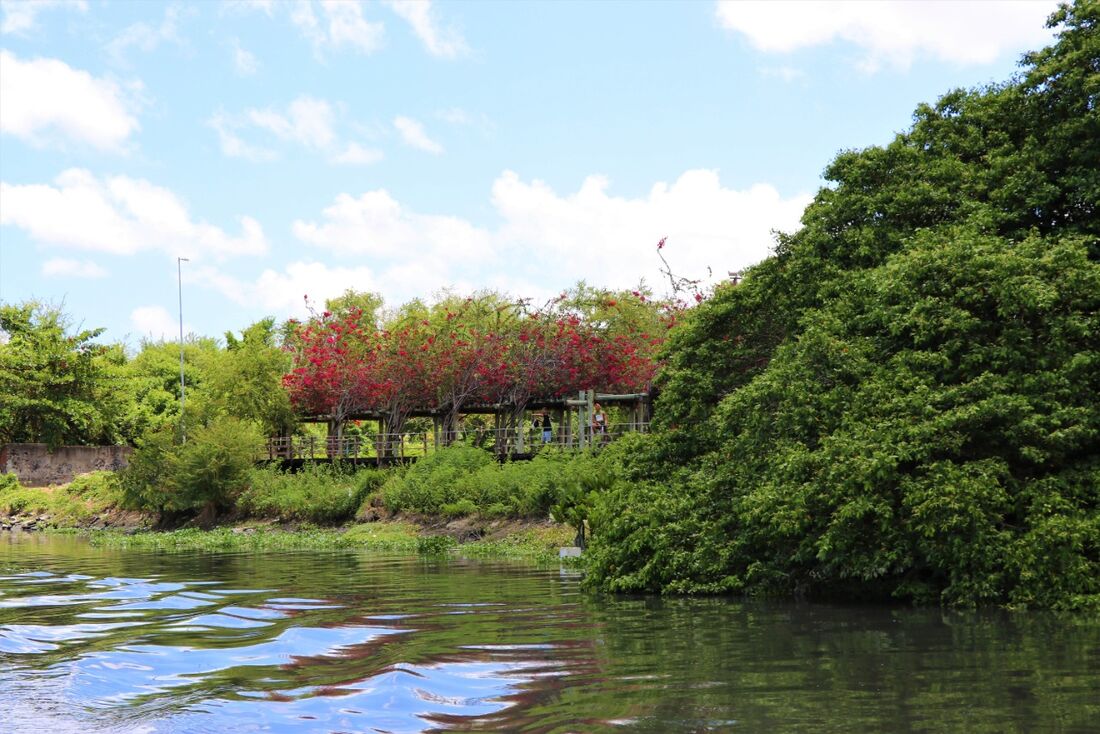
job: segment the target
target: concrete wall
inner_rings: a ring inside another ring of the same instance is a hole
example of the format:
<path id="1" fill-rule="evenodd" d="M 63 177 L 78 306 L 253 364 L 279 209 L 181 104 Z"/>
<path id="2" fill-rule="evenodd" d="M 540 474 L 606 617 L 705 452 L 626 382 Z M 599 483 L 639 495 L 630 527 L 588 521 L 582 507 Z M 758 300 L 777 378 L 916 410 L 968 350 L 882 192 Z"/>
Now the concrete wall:
<path id="1" fill-rule="evenodd" d="M 77 475 L 99 470 L 118 470 L 124 468 L 133 449 L 127 446 L 63 446 L 52 452 L 48 451 L 46 444 L 7 444 L 0 448 L 0 472 L 15 474 L 23 486 L 43 486 L 70 482 Z"/>

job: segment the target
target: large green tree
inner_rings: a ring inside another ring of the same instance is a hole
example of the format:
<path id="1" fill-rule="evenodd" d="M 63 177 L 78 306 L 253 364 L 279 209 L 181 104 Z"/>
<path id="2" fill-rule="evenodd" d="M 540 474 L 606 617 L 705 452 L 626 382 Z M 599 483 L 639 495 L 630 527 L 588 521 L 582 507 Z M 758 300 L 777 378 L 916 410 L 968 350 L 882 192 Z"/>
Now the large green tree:
<path id="1" fill-rule="evenodd" d="M 1070 607 L 1100 604 L 1100 215 L 1100 33 L 1100 4 L 1082 1 L 1055 12 L 1056 44 L 1024 58 L 1021 74 L 1003 85 L 949 94 L 916 110 L 913 126 L 887 146 L 841 153 L 825 171 L 830 183 L 806 210 L 801 231 L 780 238 L 775 256 L 750 271 L 742 285 L 721 287 L 671 338 L 658 408 L 662 429 L 628 465 L 637 483 L 617 486 L 596 510 L 590 581 L 607 589 L 885 595 L 955 604 L 999 603 Z"/>

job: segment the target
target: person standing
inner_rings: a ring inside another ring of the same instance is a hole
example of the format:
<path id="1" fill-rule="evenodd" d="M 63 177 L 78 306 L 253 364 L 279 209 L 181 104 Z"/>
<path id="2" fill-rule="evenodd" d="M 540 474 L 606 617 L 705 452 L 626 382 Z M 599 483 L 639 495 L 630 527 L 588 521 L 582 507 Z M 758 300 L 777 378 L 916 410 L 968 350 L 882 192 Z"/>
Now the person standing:
<path id="1" fill-rule="evenodd" d="M 543 445 L 551 443 L 553 431 L 552 428 L 552 423 L 549 414 L 544 411 L 541 416 L 542 440 Z"/>
<path id="2" fill-rule="evenodd" d="M 591 428 L 593 437 L 599 436 L 601 441 L 604 440 L 607 434 L 607 417 L 599 403 L 595 403 L 592 417 Z"/>

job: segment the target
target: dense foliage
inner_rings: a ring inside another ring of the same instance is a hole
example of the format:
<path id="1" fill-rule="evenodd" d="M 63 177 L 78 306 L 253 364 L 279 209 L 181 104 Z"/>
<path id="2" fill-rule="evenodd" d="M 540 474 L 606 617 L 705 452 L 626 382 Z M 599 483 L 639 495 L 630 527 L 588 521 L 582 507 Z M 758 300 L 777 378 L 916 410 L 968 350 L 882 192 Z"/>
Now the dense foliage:
<path id="1" fill-rule="evenodd" d="M 591 478 L 610 476 L 615 467 L 615 452 L 591 453 L 544 452 L 529 461 L 499 463 L 485 451 L 471 446 L 455 445 L 429 455 L 404 471 L 395 473 L 381 487 L 381 499 L 384 507 L 393 512 L 406 512 L 455 517 L 470 515 L 493 518 L 511 517 L 516 518 L 544 519 L 552 514 L 560 521 L 578 524 L 587 519 L 586 510 L 578 506 L 586 503 Z"/>
<path id="2" fill-rule="evenodd" d="M 107 370 L 104 355 L 106 348 L 94 342 L 103 329 L 73 331 L 61 310 L 34 301 L 19 305 L 0 304 L 0 444 L 11 442 L 45 442 L 54 447 L 67 443 L 90 443 L 112 440 L 113 416 L 108 391 L 103 379 Z"/>
<path id="3" fill-rule="evenodd" d="M 531 308 L 526 300 L 514 301 L 492 291 L 463 298 L 447 295 L 430 307 L 414 300 L 391 314 L 380 314 L 376 301 L 336 308 L 331 301 L 326 309 L 292 331 L 289 340 L 294 362 L 284 381 L 295 407 L 304 414 L 330 417 L 338 435 L 349 417 L 368 413 L 384 415 L 389 433 L 400 433 L 411 411 L 434 411 L 443 417 L 445 439 L 456 436 L 458 418 L 471 404 L 507 405 L 516 422 L 533 399 L 556 399 L 586 389 L 630 393 L 648 390 L 656 368 L 655 353 L 670 322 L 670 305 L 653 301 L 642 291 L 615 293 L 591 289 L 583 285 L 540 308 Z"/>
<path id="4" fill-rule="evenodd" d="M 916 110 L 913 127 L 885 147 L 841 153 L 825 172 L 829 182 L 805 213 L 801 231 L 780 238 L 775 256 L 751 270 L 741 285 L 721 287 L 672 335 L 657 413 L 664 428 L 626 466 L 635 483 L 615 485 L 595 510 L 590 582 L 607 590 L 843 594 L 968 605 L 988 602 L 1069 608 L 1100 603 L 1100 108 L 1100 5 L 1080 2 L 1055 14 L 1059 37 L 1052 47 L 1026 57 L 1021 75 L 1000 87 L 951 93 Z"/>
<path id="5" fill-rule="evenodd" d="M 238 496 L 249 484 L 252 469 L 260 448 L 262 437 L 254 425 L 231 417 L 219 417 L 192 430 L 184 442 L 173 430 L 165 430 L 147 435 L 139 444 L 123 474 L 123 485 L 129 506 L 166 513 L 203 511 L 208 519 L 232 507 Z"/>
<path id="6" fill-rule="evenodd" d="M 350 521 L 369 495 L 380 487 L 389 474 L 385 470 L 373 468 L 354 470 L 345 469 L 337 465 L 307 465 L 295 473 L 282 472 L 272 467 L 258 467 L 251 472 L 248 485 L 238 496 L 236 506 L 238 510 L 249 517 L 304 521 L 322 524 L 335 524 Z"/>

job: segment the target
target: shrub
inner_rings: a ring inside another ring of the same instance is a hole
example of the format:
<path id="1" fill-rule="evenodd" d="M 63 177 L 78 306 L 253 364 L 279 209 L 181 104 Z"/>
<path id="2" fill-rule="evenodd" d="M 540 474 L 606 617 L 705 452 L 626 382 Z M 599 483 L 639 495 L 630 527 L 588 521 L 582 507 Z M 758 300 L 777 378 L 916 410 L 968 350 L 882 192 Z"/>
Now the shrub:
<path id="1" fill-rule="evenodd" d="M 238 499 L 238 508 L 250 516 L 327 523 L 339 523 L 349 520 L 368 495 L 380 487 L 387 475 L 385 471 L 378 469 L 347 470 L 337 465 L 307 464 L 300 472 L 288 473 L 269 467 L 252 469 L 249 486 L 242 491 Z"/>
<path id="2" fill-rule="evenodd" d="M 86 500 L 108 505 L 116 505 L 121 503 L 122 499 L 121 482 L 118 474 L 110 471 L 98 471 L 78 476 L 68 485 L 67 490 L 69 494 Z"/>
<path id="3" fill-rule="evenodd" d="M 420 460 L 402 473 L 398 473 L 389 478 L 382 487 L 382 494 L 386 507 L 393 511 L 408 511 L 434 514 L 440 512 L 444 504 L 452 503 L 462 498 L 456 491 L 455 487 L 459 479 L 495 462 L 492 456 L 482 449 L 467 446 L 455 445 L 436 452 Z"/>
<path id="4" fill-rule="evenodd" d="M 618 454 L 608 450 L 599 455 L 589 453 L 575 454 L 545 452 L 531 460 L 499 464 L 483 450 L 464 446 L 454 446 L 440 451 L 417 463 L 403 473 L 391 476 L 383 486 L 381 493 L 384 504 L 389 510 L 458 516 L 478 514 L 484 517 L 546 518 L 551 508 L 577 487 L 586 487 L 584 493 L 594 489 L 585 483 L 590 477 L 608 474 L 616 478 L 621 472 L 621 462 Z M 610 484 L 609 479 L 598 483 L 602 486 Z"/>
<path id="5" fill-rule="evenodd" d="M 202 508 L 209 511 L 224 510 L 231 506 L 239 493 L 248 485 L 255 458 L 262 443 L 260 434 L 253 424 L 233 418 L 221 417 L 197 429 L 182 444 L 171 431 L 161 431 L 150 434 L 140 443 L 123 475 L 123 490 L 127 503 L 136 508 L 163 512 L 192 511 Z"/>
<path id="6" fill-rule="evenodd" d="M 48 499 L 48 496 L 44 490 L 37 488 L 26 488 L 16 484 L 4 489 L 0 496 L 0 515 L 14 515 L 22 513 L 29 508 L 31 512 L 45 512 Z"/>

